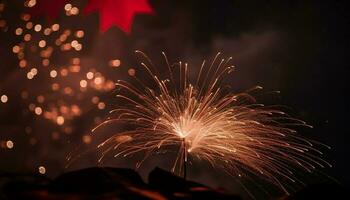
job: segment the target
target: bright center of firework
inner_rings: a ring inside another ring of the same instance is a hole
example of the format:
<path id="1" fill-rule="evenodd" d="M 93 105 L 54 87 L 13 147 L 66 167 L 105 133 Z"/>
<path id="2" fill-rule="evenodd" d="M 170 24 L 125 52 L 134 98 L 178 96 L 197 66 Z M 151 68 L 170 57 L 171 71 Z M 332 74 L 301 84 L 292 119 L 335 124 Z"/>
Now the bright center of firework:
<path id="1" fill-rule="evenodd" d="M 186 138 L 186 137 L 188 134 L 188 132 L 185 132 L 181 130 L 175 130 L 176 132 L 180 137 L 181 138 Z"/>
<path id="2" fill-rule="evenodd" d="M 190 118 L 191 117 L 185 116 L 187 117 L 180 116 L 178 122 L 173 124 L 173 129 L 176 134 L 181 138 L 186 138 L 187 140 L 187 142 L 190 142 L 195 136 L 200 134 L 200 127 L 202 127 L 198 121 Z"/>

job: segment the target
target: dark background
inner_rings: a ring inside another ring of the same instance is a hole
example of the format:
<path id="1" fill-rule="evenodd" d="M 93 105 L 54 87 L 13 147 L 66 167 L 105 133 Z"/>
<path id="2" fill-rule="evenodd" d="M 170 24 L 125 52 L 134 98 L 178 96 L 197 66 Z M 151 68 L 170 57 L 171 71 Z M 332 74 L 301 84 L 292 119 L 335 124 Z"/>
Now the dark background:
<path id="1" fill-rule="evenodd" d="M 56 19 L 63 27 L 83 27 L 86 35 L 83 41 L 84 49 L 78 54 L 86 65 L 94 65 L 104 73 L 108 60 L 118 58 L 123 62 L 122 67 L 115 72 L 107 75 L 111 79 L 126 78 L 126 70 L 130 67 L 136 67 L 137 63 L 133 51 L 137 49 L 144 51 L 156 63 L 161 64 L 161 51 L 165 51 L 172 62 L 180 60 L 187 61 L 192 67 L 197 68 L 203 59 L 210 58 L 220 51 L 227 57 L 232 56 L 237 70 L 230 79 L 235 91 L 243 91 L 255 85 L 263 85 L 266 91 L 280 90 L 281 94 L 271 97 L 261 98 L 265 102 L 271 102 L 288 106 L 293 115 L 311 124 L 315 128 L 298 131 L 304 136 L 315 139 L 332 147 L 332 150 L 324 150 L 326 160 L 332 163 L 333 168 L 322 170 L 328 175 L 348 187 L 350 183 L 349 166 L 347 160 L 350 153 L 347 146 L 349 130 L 349 70 L 348 53 L 350 44 L 348 28 L 350 21 L 348 15 L 349 5 L 348 1 L 256 0 L 258 1 L 218 0 L 188 1 L 152 0 L 150 2 L 155 11 L 155 15 L 138 15 L 135 19 L 131 34 L 127 35 L 114 26 L 105 33 L 98 32 L 98 14 L 82 15 L 72 21 L 63 15 Z M 45 165 L 48 176 L 55 176 L 69 169 L 64 168 L 66 163 L 65 156 L 81 143 L 81 136 L 92 128 L 91 119 L 96 116 L 105 117 L 108 112 L 90 109 L 73 122 L 74 130 L 72 134 L 62 137 L 57 141 L 52 141 L 49 132 L 56 128 L 43 119 L 38 119 L 33 115 L 22 116 L 22 110 L 28 108 L 17 99 L 20 86 L 25 83 L 18 76 L 17 60 L 11 50 L 13 45 L 18 42 L 13 32 L 19 22 L 18 15 L 25 10 L 20 2 L 4 1 L 7 6 L 6 11 L 3 15 L 9 25 L 9 31 L 0 33 L 0 94 L 4 93 L 9 94 L 9 103 L 0 105 L 0 140 L 13 140 L 16 147 L 10 150 L 5 148 L 0 149 L 0 170 L 21 172 L 30 171 L 37 173 L 38 166 Z M 215 186 L 226 186 L 215 180 L 214 174 L 202 172 L 208 177 L 194 171 L 190 178 Z M 96 155 L 89 153 L 90 157 L 77 162 L 74 167 L 79 168 L 96 165 Z M 35 132 L 34 136 L 39 142 L 35 145 L 28 145 L 28 135 L 23 131 L 26 126 L 31 126 Z M 113 108 L 112 95 L 98 93 L 107 103 L 107 108 Z M 48 23 L 45 17 L 38 17 L 34 19 L 43 24 Z M 85 5 L 86 1 L 71 1 L 79 7 Z M 60 56 L 52 59 L 59 64 Z"/>

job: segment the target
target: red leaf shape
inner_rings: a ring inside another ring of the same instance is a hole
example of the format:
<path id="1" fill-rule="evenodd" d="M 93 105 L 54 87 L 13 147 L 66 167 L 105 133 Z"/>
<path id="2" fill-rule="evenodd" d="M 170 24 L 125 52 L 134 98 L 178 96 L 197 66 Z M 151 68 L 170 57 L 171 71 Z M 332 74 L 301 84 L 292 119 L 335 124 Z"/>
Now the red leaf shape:
<path id="1" fill-rule="evenodd" d="M 126 33 L 130 33 L 134 17 L 137 14 L 153 14 L 153 10 L 149 5 L 147 0 L 89 0 L 88 4 L 85 8 L 85 13 L 87 14 L 98 11 L 100 14 L 100 31 L 104 32 L 114 25 L 118 27 Z"/>

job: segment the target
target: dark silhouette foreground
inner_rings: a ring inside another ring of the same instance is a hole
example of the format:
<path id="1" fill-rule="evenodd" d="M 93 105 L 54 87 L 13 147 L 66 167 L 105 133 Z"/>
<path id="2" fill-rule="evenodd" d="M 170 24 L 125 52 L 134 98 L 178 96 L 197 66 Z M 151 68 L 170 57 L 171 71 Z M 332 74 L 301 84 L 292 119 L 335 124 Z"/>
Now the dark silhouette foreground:
<path id="1" fill-rule="evenodd" d="M 0 198 L 5 200 L 20 199 L 59 200 L 63 199 L 71 200 L 94 199 L 133 200 L 172 200 L 199 199 L 226 200 L 241 200 L 239 196 L 230 194 L 221 190 L 212 189 L 204 185 L 190 181 L 185 180 L 161 169 L 157 168 L 150 173 L 148 183 L 145 183 L 137 173 L 132 169 L 108 168 L 90 168 L 66 173 L 53 180 L 51 180 L 43 176 L 27 175 L 0 174 Z M 321 199 L 347 199 L 344 195 L 344 191 L 340 186 L 329 184 L 313 185 L 305 189 L 288 197 L 282 198 L 282 200 Z"/>
<path id="2" fill-rule="evenodd" d="M 90 168 L 66 173 L 53 180 L 40 176 L 4 174 L 0 177 L 0 199 L 30 199 L 55 200 L 68 199 L 66 200 L 97 199 L 130 200 L 152 200 L 185 199 L 202 199 L 225 200 L 241 200 L 238 196 L 225 193 L 191 181 L 187 181 L 170 173 L 157 168 L 150 173 L 148 183 L 145 183 L 137 173 L 133 170 L 129 169 L 111 168 Z"/>

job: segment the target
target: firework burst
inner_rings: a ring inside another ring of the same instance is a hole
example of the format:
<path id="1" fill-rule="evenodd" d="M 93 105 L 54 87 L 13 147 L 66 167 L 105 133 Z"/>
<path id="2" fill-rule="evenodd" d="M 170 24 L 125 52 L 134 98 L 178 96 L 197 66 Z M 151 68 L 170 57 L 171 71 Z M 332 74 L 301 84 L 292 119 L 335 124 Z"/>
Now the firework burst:
<path id="1" fill-rule="evenodd" d="M 317 167 L 323 167 L 329 164 L 316 155 L 322 153 L 313 147 L 313 143 L 298 136 L 294 130 L 288 127 L 295 125 L 309 126 L 302 121 L 292 118 L 274 107 L 257 104 L 251 92 L 261 87 L 256 87 L 244 93 L 234 94 L 224 87 L 224 78 L 235 69 L 230 64 L 231 59 L 220 59 L 220 52 L 209 65 L 204 61 L 195 79 L 191 79 L 188 64 L 180 62 L 170 65 L 164 53 L 163 53 L 168 69 L 167 78 L 162 79 L 150 60 L 141 52 L 136 52 L 144 56 L 146 63 L 141 63 L 142 68 L 146 70 L 152 80 L 151 83 L 141 80 L 134 76 L 135 81 L 131 82 L 119 80 L 116 85 L 119 90 L 117 97 L 122 103 L 115 109 L 110 112 L 112 116 L 93 130 L 110 123 L 119 123 L 131 125 L 132 129 L 120 132 L 110 137 L 97 147 L 104 150 L 100 161 L 110 152 L 116 157 L 120 156 L 124 157 L 144 152 L 144 158 L 137 163 L 137 168 L 149 157 L 161 151 L 177 149 L 177 155 L 174 160 L 172 172 L 183 173 L 184 169 L 183 165 L 188 156 L 209 162 L 215 168 L 221 168 L 232 175 L 242 177 L 248 174 L 254 174 L 267 180 L 287 192 L 285 187 L 280 178 L 294 182 L 299 181 L 293 174 L 294 169 L 302 169 L 310 172 Z"/>

